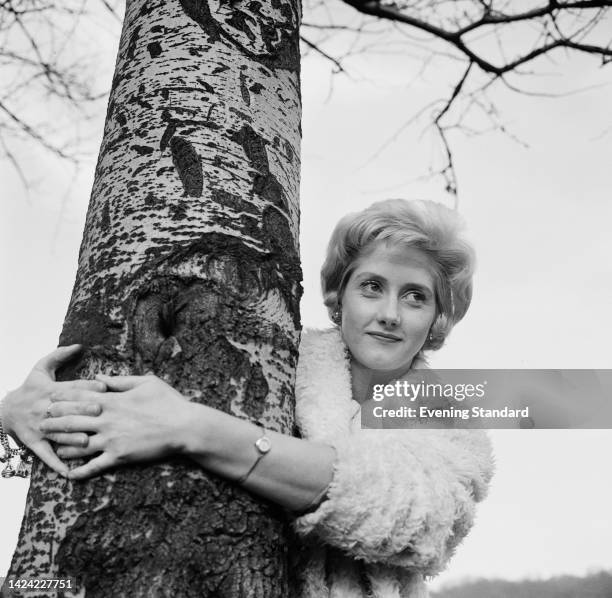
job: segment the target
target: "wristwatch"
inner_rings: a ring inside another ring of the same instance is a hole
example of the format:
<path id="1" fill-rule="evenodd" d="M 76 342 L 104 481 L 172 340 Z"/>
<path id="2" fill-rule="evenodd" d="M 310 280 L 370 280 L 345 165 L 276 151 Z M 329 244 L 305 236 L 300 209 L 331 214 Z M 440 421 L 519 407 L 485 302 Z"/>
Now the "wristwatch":
<path id="1" fill-rule="evenodd" d="M 237 480 L 236 479 L 237 483 L 242 485 L 246 481 L 257 465 L 261 460 L 271 449 L 271 442 L 270 438 L 266 434 L 266 430 L 263 428 L 261 428 L 262 435 L 254 442 L 254 446 L 257 452 L 257 456 L 255 461 L 247 472 Z"/>

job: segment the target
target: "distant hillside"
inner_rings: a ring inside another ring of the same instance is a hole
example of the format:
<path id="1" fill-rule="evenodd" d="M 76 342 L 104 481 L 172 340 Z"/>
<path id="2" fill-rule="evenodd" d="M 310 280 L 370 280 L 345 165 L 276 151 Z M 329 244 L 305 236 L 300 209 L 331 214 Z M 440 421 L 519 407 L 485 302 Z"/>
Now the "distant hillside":
<path id="1" fill-rule="evenodd" d="M 431 598 L 612 598 L 612 573 L 601 572 L 584 577 L 562 576 L 542 581 L 534 581 L 526 580 L 513 582 L 501 580 L 481 580 L 471 581 L 443 590 L 431 593 Z"/>

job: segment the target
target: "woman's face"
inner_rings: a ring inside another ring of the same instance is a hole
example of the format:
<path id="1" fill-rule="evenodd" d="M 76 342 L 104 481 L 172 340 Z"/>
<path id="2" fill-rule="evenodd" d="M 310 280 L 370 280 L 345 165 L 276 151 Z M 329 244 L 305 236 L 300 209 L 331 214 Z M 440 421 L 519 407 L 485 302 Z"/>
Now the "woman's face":
<path id="1" fill-rule="evenodd" d="M 355 366 L 393 375 L 402 375 L 410 368 L 413 358 L 425 343 L 436 314 L 436 309 L 433 264 L 424 252 L 415 248 L 390 245 L 384 242 L 378 242 L 357 260 L 341 298 L 342 320 L 341 324 L 342 336 L 351 354 Z"/>

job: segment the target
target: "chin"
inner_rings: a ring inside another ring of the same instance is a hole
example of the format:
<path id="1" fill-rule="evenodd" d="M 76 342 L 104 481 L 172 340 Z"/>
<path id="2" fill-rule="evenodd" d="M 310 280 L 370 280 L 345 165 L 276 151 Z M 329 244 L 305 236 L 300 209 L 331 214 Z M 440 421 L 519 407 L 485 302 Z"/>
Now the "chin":
<path id="1" fill-rule="evenodd" d="M 389 359 L 377 356 L 364 356 L 364 359 L 360 361 L 366 368 L 382 372 L 388 371 L 391 372 L 404 368 L 408 369 L 411 361 L 399 360 L 389 361 Z"/>

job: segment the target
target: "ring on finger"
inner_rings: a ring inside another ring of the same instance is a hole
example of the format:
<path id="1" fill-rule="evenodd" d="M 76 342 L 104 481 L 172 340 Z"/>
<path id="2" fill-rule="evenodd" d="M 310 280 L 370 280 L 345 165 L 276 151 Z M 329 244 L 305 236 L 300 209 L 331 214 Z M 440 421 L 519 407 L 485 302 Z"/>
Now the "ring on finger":
<path id="1" fill-rule="evenodd" d="M 45 412 L 45 418 L 49 418 L 52 417 L 51 411 L 52 403 L 50 403 Z"/>

